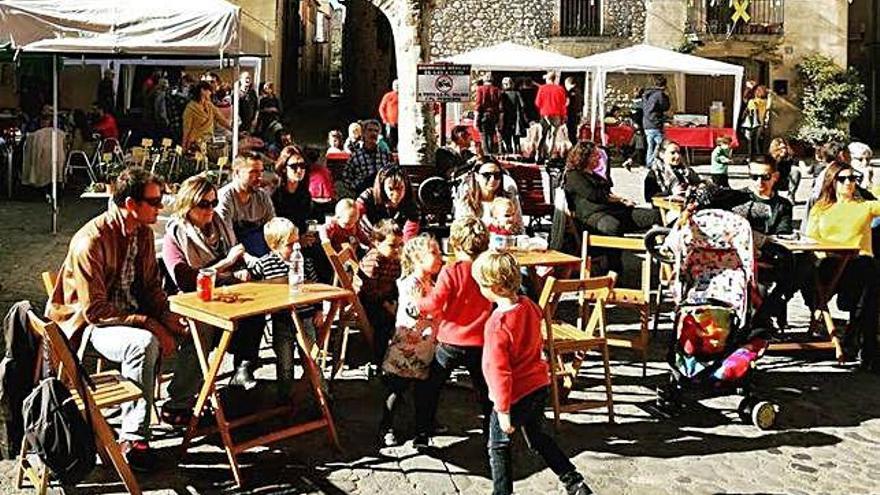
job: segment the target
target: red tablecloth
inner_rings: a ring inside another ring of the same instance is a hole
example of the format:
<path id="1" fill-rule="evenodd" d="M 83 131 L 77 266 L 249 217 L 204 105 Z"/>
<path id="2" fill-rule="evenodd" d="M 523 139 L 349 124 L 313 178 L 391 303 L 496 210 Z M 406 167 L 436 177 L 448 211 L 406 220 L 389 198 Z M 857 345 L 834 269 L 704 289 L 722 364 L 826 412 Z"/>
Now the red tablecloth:
<path id="1" fill-rule="evenodd" d="M 730 136 L 733 140 L 731 147 L 736 149 L 738 142 L 735 130 L 731 128 L 689 127 L 665 127 L 664 134 L 666 138 L 676 142 L 679 146 L 694 149 L 712 149 L 716 146 L 715 141 L 718 137 L 725 136 Z"/>
<path id="2" fill-rule="evenodd" d="M 605 135 L 604 146 L 620 147 L 629 145 L 632 141 L 635 132 L 634 128 L 628 125 L 618 125 L 614 126 L 605 126 Z M 592 133 L 589 125 L 582 125 L 579 132 L 579 139 L 584 140 L 592 140 Z M 596 130 L 597 135 L 601 135 L 601 130 L 597 125 Z"/>

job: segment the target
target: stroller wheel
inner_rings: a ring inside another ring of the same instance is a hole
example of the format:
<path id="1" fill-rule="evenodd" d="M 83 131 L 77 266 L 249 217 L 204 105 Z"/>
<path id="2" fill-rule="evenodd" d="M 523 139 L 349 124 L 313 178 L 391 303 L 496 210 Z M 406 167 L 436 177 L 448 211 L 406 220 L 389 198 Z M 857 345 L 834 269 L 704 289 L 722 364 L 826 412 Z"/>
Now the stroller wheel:
<path id="1" fill-rule="evenodd" d="M 747 396 L 742 398 L 737 407 L 737 412 L 742 422 L 747 424 L 752 421 L 751 413 L 755 402 L 751 398 Z"/>
<path id="2" fill-rule="evenodd" d="M 767 430 L 773 427 L 777 414 L 774 406 L 772 403 L 765 401 L 760 401 L 752 407 L 751 415 L 752 423 L 761 430 Z"/>

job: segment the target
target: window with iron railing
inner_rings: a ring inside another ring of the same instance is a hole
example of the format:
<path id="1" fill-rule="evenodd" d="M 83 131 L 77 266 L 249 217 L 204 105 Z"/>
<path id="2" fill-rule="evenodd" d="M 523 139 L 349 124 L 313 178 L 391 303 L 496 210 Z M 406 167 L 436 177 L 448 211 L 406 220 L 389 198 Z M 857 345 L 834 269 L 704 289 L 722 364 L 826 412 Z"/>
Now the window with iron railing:
<path id="1" fill-rule="evenodd" d="M 601 19 L 602 13 L 601 2 L 604 0 L 560 0 L 560 36 L 600 36 L 602 24 Z"/>
<path id="2" fill-rule="evenodd" d="M 772 35 L 783 34 L 784 16 L 784 0 L 689 0 L 688 21 L 690 32 L 711 34 L 724 36 L 733 35 Z"/>

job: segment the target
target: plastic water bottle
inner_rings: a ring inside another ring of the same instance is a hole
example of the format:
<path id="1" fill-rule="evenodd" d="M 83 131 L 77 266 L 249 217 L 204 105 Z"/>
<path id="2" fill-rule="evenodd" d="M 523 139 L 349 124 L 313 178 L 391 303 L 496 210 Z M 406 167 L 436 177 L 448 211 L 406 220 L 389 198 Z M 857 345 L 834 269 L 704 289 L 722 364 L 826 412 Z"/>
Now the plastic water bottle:
<path id="1" fill-rule="evenodd" d="M 294 295 L 300 293 L 304 282 L 304 258 L 301 251 L 301 247 L 299 243 L 294 243 L 294 250 L 290 260 L 288 276 L 289 291 L 291 295 Z"/>

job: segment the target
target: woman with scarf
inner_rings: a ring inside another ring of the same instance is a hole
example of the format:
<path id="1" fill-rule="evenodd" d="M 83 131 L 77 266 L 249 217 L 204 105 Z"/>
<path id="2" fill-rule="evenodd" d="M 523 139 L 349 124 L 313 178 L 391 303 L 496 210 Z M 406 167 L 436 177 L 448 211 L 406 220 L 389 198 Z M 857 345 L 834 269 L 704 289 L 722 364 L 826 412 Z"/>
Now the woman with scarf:
<path id="1" fill-rule="evenodd" d="M 235 235 L 214 211 L 218 203 L 216 187 L 204 176 L 193 176 L 183 182 L 177 194 L 173 219 L 168 223 L 163 241 L 162 256 L 165 267 L 179 292 L 195 292 L 197 275 L 201 269 L 210 268 L 216 270 L 216 285 L 228 285 L 248 280 L 248 275 L 244 264 L 245 248 L 236 241 Z M 162 408 L 161 417 L 166 423 L 186 426 L 192 413 L 195 396 L 201 385 L 201 374 L 193 341 L 188 339 L 182 343 L 177 355 L 175 371 L 169 386 L 170 399 Z M 237 371 L 232 383 L 249 388 L 255 386 L 251 368 L 255 365 L 264 322 L 263 316 L 243 319 L 231 343 Z M 199 332 L 203 348 L 211 349 L 220 333 L 213 327 L 199 323 Z"/>

